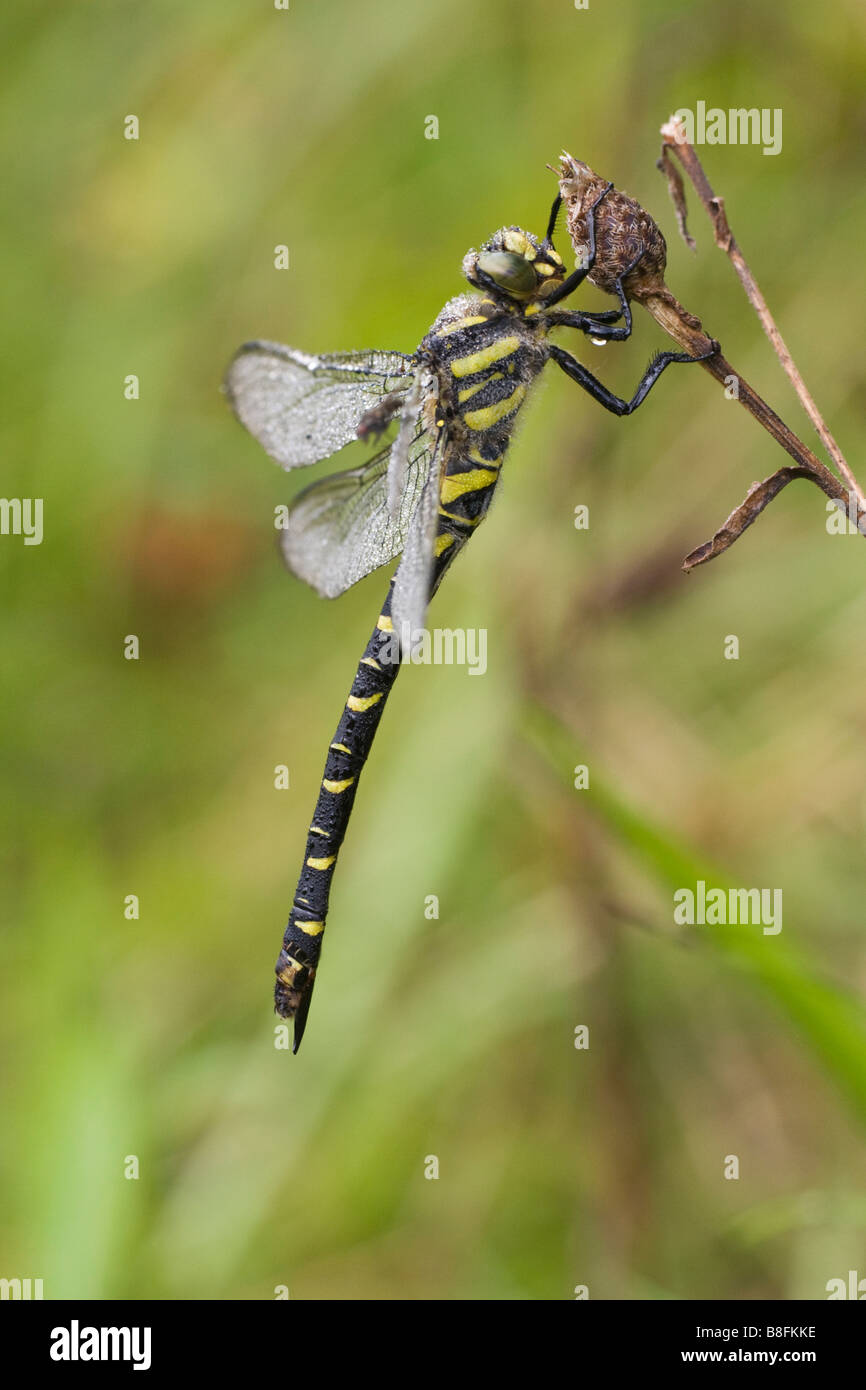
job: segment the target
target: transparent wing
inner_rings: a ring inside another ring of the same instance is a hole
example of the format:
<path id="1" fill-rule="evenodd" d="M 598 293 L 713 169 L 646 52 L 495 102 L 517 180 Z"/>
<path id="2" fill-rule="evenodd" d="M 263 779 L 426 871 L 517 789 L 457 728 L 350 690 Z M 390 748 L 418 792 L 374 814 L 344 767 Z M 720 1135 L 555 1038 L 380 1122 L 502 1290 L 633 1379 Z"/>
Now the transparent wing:
<path id="1" fill-rule="evenodd" d="M 411 519 L 400 564 L 395 577 L 391 614 L 395 630 L 402 643 L 410 648 L 415 634 L 424 627 L 432 580 L 435 540 L 438 527 L 438 514 L 440 494 L 440 465 L 446 442 L 446 434 L 443 429 L 431 457 L 421 495 Z"/>
<path id="2" fill-rule="evenodd" d="M 392 513 L 388 503 L 388 470 L 392 444 L 384 448 L 362 467 L 336 474 L 315 483 L 299 494 L 289 511 L 288 524 L 281 537 L 282 554 L 289 569 L 324 597 L 334 598 L 375 569 L 393 558 L 403 549 L 411 523 L 431 470 L 435 451 L 430 431 L 418 420 L 409 446 L 405 469 L 405 482 L 396 510 Z"/>
<path id="3" fill-rule="evenodd" d="M 390 452 L 388 476 L 388 503 L 390 514 L 395 515 L 399 507 L 400 499 L 404 490 L 410 451 L 415 432 L 417 416 L 421 406 L 424 388 L 426 383 L 419 374 L 404 399 L 398 431 Z"/>
<path id="4" fill-rule="evenodd" d="M 275 343 L 261 341 L 244 344 L 230 364 L 225 381 L 226 394 L 238 419 L 280 465 L 287 469 L 306 466 L 328 457 L 354 439 L 360 417 L 388 394 L 410 389 L 414 379 L 413 361 L 403 354 L 376 350 L 315 356 Z"/>

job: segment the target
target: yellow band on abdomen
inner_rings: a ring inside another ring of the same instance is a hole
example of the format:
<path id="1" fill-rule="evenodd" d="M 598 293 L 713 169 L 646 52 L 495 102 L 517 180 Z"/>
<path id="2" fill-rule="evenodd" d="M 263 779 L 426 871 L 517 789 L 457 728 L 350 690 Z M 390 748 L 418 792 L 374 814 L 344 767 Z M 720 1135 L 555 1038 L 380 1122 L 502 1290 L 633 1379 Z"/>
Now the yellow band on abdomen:
<path id="1" fill-rule="evenodd" d="M 304 922 L 296 919 L 294 925 L 308 936 L 317 936 L 324 931 L 325 922 L 321 921 Z"/>
<path id="2" fill-rule="evenodd" d="M 498 477 L 498 472 L 492 469 L 478 468 L 443 478 L 441 483 L 440 496 L 441 503 L 450 503 L 468 492 L 479 490 L 492 484 Z"/>
<path id="3" fill-rule="evenodd" d="M 355 712 L 364 712 L 370 708 L 382 699 L 382 692 L 378 692 L 368 697 L 358 697 L 350 695 L 347 701 L 347 708 Z"/>
<path id="4" fill-rule="evenodd" d="M 516 388 L 508 397 L 487 407 L 464 413 L 462 418 L 467 427 L 475 431 L 484 431 L 518 408 L 523 400 L 527 389 L 521 385 Z"/>
<path id="5" fill-rule="evenodd" d="M 340 781 L 327 779 L 323 780 L 322 785 L 324 789 L 332 793 L 337 794 L 345 790 L 354 783 L 355 777 L 351 777 Z"/>

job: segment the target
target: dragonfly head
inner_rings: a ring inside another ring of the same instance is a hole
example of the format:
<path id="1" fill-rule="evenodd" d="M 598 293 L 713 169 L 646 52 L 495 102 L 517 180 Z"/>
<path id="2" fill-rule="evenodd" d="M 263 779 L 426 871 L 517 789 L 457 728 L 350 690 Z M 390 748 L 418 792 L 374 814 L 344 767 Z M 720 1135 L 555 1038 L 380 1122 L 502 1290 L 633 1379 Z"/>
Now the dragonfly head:
<path id="1" fill-rule="evenodd" d="M 564 280 L 565 269 L 559 256 L 549 243 L 543 243 L 531 234 L 513 226 L 501 229 L 477 251 L 469 251 L 463 260 L 463 273 L 470 283 L 497 297 L 522 302 L 541 299 Z"/>

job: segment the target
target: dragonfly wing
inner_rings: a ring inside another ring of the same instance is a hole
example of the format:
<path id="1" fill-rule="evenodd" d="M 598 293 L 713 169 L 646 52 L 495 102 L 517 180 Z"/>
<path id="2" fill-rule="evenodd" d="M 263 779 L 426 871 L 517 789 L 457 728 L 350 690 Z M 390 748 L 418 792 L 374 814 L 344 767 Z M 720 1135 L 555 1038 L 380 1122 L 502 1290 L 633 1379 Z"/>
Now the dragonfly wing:
<path id="1" fill-rule="evenodd" d="M 424 627 L 432 580 L 440 496 L 440 465 L 445 446 L 445 433 L 443 429 L 434 450 L 421 495 L 411 519 L 400 564 L 395 577 L 391 613 L 394 628 L 401 641 L 406 637 L 410 647 L 413 636 Z"/>
<path id="2" fill-rule="evenodd" d="M 401 413 L 398 432 L 391 448 L 388 473 L 388 506 L 392 516 L 397 514 L 405 487 L 410 451 L 416 427 L 416 418 L 421 405 L 425 384 L 419 374 L 406 396 Z"/>
<path id="3" fill-rule="evenodd" d="M 280 539 L 287 568 L 325 597 L 336 597 L 375 569 L 393 559 L 404 547 L 413 516 L 424 491 L 434 451 L 429 432 L 418 419 L 407 453 L 404 487 L 396 511 L 392 513 L 388 503 L 389 444 L 363 466 L 324 478 L 302 491 L 289 509 L 288 524 Z"/>
<path id="4" fill-rule="evenodd" d="M 376 350 L 315 356 L 275 343 L 260 341 L 244 344 L 233 359 L 226 376 L 225 389 L 236 416 L 273 459 L 286 469 L 306 466 L 329 457 L 355 438 L 361 416 L 390 394 L 411 389 L 416 375 L 412 359 L 401 353 Z"/>

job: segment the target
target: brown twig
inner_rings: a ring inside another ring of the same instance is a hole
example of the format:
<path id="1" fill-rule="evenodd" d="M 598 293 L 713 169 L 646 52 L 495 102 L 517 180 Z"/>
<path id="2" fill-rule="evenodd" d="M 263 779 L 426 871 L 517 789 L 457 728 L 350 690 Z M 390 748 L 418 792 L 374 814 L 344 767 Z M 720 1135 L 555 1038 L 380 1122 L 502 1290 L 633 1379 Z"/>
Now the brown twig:
<path id="1" fill-rule="evenodd" d="M 681 233 L 687 244 L 694 250 L 695 242 L 686 230 L 685 201 L 682 179 L 670 158 L 670 151 L 674 151 L 687 173 L 712 223 L 716 245 L 727 254 L 778 358 L 829 455 L 855 495 L 861 510 L 866 508 L 866 500 L 838 444 L 827 426 L 786 345 L 756 281 L 729 226 L 723 198 L 715 194 L 693 146 L 687 141 L 684 126 L 678 118 L 672 117 L 661 129 L 664 144 L 658 166 L 665 173 Z"/>
<path id="2" fill-rule="evenodd" d="M 695 549 L 683 560 L 683 568 L 687 570 L 714 558 L 725 550 L 753 523 L 768 504 L 787 484 L 797 478 L 811 478 L 809 470 L 799 467 L 785 466 L 762 482 L 753 484 L 743 502 L 731 514 L 711 539 Z"/>
<path id="3" fill-rule="evenodd" d="M 805 478 L 817 486 L 849 515 L 860 515 L 859 499 L 853 500 L 848 490 L 829 468 L 813 453 L 718 351 L 700 364 L 720 383 L 737 396 L 738 401 L 773 437 L 795 462 L 796 467 L 784 467 L 760 484 L 754 484 L 743 503 L 735 509 L 711 541 L 691 552 L 683 562 L 683 569 L 689 570 L 721 554 L 748 528 L 766 506 L 794 478 Z M 667 296 L 650 295 L 640 301 L 656 320 L 683 348 L 695 356 L 708 351 L 712 341 L 703 331 L 699 321 L 696 329 L 691 315 L 685 320 Z"/>
<path id="4" fill-rule="evenodd" d="M 569 232 L 579 260 L 586 253 L 588 210 L 595 205 L 596 261 L 588 279 L 609 292 L 620 275 L 628 297 L 640 303 L 687 353 L 702 358 L 701 365 L 765 428 L 795 462 L 754 486 L 710 541 L 694 549 L 682 564 L 687 571 L 721 554 L 734 543 L 787 484 L 799 477 L 812 482 L 858 523 L 858 528 L 866 536 L 863 496 L 855 480 L 850 491 L 798 437 L 723 356 L 716 341 L 705 334 L 700 320 L 686 310 L 664 284 L 666 249 L 663 235 L 639 203 L 615 189 L 598 200 L 607 183 L 581 162 L 564 153 L 560 170 L 560 190 L 566 205 Z M 683 236 L 692 244 L 685 225 L 685 203 L 681 177 L 664 150 L 659 165 L 666 174 Z M 635 248 L 645 247 L 647 253 L 637 264 L 634 257 Z M 696 156 L 696 170 L 713 196 Z"/>

